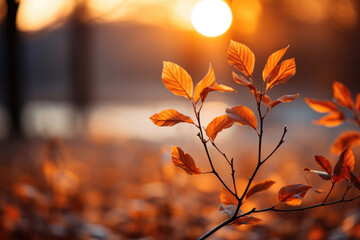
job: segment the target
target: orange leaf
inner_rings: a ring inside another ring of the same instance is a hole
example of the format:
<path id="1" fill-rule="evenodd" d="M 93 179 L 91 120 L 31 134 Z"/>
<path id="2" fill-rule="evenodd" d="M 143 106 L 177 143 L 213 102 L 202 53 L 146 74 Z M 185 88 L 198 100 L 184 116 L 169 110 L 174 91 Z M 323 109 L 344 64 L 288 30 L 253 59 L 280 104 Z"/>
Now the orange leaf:
<path id="1" fill-rule="evenodd" d="M 332 168 L 331 164 L 328 159 L 324 157 L 319 155 L 315 155 L 315 161 L 320 167 L 326 171 L 329 176 L 333 175 L 332 174 Z"/>
<path id="2" fill-rule="evenodd" d="M 350 147 L 350 148 L 357 145 L 360 145 L 360 133 L 357 131 L 351 130 L 343 133 L 339 136 L 337 138 L 333 144 L 331 148 L 331 152 L 340 154 L 345 148 Z"/>
<path id="3" fill-rule="evenodd" d="M 264 180 L 262 181 L 251 188 L 250 189 L 247 193 L 246 196 L 246 198 L 248 198 L 254 194 L 260 192 L 260 191 L 264 191 L 270 188 L 275 182 L 276 181 L 270 180 Z"/>
<path id="4" fill-rule="evenodd" d="M 290 102 L 296 99 L 299 95 L 300 94 L 294 94 L 292 95 L 285 95 L 279 98 L 273 102 L 271 104 L 270 108 L 273 108 L 280 103 L 289 102 Z"/>
<path id="5" fill-rule="evenodd" d="M 201 174 L 201 172 L 199 168 L 198 169 L 194 161 L 190 155 L 186 153 L 183 152 L 182 149 L 176 146 L 172 146 L 171 149 L 172 160 L 175 165 L 184 169 L 188 174 L 192 175 L 196 175 Z"/>
<path id="6" fill-rule="evenodd" d="M 237 219 L 230 223 L 236 226 L 242 225 L 245 224 L 256 225 L 261 221 L 263 220 L 260 219 L 255 217 L 249 216 L 243 216 L 245 217 L 241 217 Z"/>
<path id="7" fill-rule="evenodd" d="M 179 96 L 183 96 L 191 100 L 193 93 L 193 83 L 191 78 L 189 74 L 183 68 L 176 64 L 171 62 L 168 62 L 164 61 L 163 63 L 162 80 L 167 89 L 170 91 L 174 94 Z"/>
<path id="8" fill-rule="evenodd" d="M 233 78 L 236 83 L 244 85 L 250 89 L 252 91 L 256 91 L 256 89 L 254 85 L 244 77 L 233 72 L 232 74 Z"/>
<path id="9" fill-rule="evenodd" d="M 353 184 L 354 186 L 360 190 L 360 183 L 359 178 L 360 176 L 358 177 L 355 176 L 354 173 L 353 173 L 350 171 L 349 170 L 350 174 L 350 180 Z"/>
<path id="10" fill-rule="evenodd" d="M 261 102 L 267 106 L 271 103 L 271 99 L 268 95 L 264 94 L 262 94 L 261 100 Z M 259 102 L 260 101 L 260 97 L 261 95 L 260 91 L 252 91 L 256 98 L 257 102 Z"/>
<path id="11" fill-rule="evenodd" d="M 313 123 L 317 125 L 322 125 L 328 127 L 334 127 L 338 126 L 344 122 L 345 117 L 343 113 L 341 112 L 332 112 L 330 113 L 318 120 L 314 120 Z"/>
<path id="12" fill-rule="evenodd" d="M 330 176 L 327 172 L 323 171 L 314 170 L 307 168 L 303 168 L 304 171 L 306 171 L 317 174 L 318 175 L 323 179 L 326 180 L 331 180 L 331 173 Z"/>
<path id="13" fill-rule="evenodd" d="M 355 106 L 356 110 L 360 111 L 360 93 L 358 93 L 356 97 L 356 102 Z"/>
<path id="14" fill-rule="evenodd" d="M 352 99 L 351 94 L 348 88 L 343 84 L 335 81 L 333 84 L 333 94 L 335 99 L 338 103 L 339 105 L 352 109 L 354 104 Z"/>
<path id="15" fill-rule="evenodd" d="M 200 82 L 196 85 L 193 98 L 194 98 L 195 105 L 196 104 L 200 98 L 200 95 L 203 90 L 204 89 L 212 86 L 215 82 L 215 77 L 214 70 L 211 64 L 210 64 L 208 73 L 207 74 Z"/>
<path id="16" fill-rule="evenodd" d="M 222 131 L 222 130 L 230 127 L 234 124 L 234 120 L 233 122 L 226 114 L 224 115 L 219 116 L 212 120 L 205 130 L 208 137 L 213 141 L 214 141 L 218 133 Z"/>
<path id="17" fill-rule="evenodd" d="M 226 206 L 231 205 L 237 206 L 238 205 L 238 201 L 233 194 L 230 193 L 227 189 L 223 188 L 220 196 L 221 203 Z"/>
<path id="18" fill-rule="evenodd" d="M 157 114 L 155 114 L 152 116 L 150 118 L 153 123 L 158 126 L 172 126 L 179 123 L 184 122 L 194 124 L 193 120 L 189 117 L 180 113 L 177 111 L 173 109 L 166 109 L 168 110 L 164 110 Z"/>
<path id="19" fill-rule="evenodd" d="M 248 108 L 244 106 L 235 106 L 235 107 L 226 109 L 226 113 L 230 119 L 231 119 L 235 122 L 241 125 L 247 125 L 251 127 L 256 131 L 257 131 L 257 120 L 253 112 Z"/>
<path id="20" fill-rule="evenodd" d="M 353 153 L 349 147 L 342 152 L 336 165 L 334 169 L 332 181 L 335 183 L 342 181 L 344 179 L 350 180 L 350 175 L 349 170 L 350 168 L 350 171 L 353 171 L 355 162 L 355 159 Z"/>
<path id="21" fill-rule="evenodd" d="M 264 82 L 265 81 L 266 81 L 269 75 L 276 66 L 286 52 L 289 47 L 289 44 L 287 47 L 277 51 L 271 54 L 268 59 L 265 66 L 262 74 Z"/>
<path id="22" fill-rule="evenodd" d="M 231 40 L 230 43 L 229 47 L 227 51 L 227 59 L 229 64 L 234 66 L 237 70 L 241 71 L 245 76 L 250 77 L 252 76 L 253 71 L 255 63 L 255 58 L 254 54 L 248 47 L 243 44 L 239 43 L 235 41 Z"/>
<path id="23" fill-rule="evenodd" d="M 318 100 L 314 99 L 304 98 L 305 102 L 315 111 L 321 113 L 326 113 L 336 111 L 338 111 L 338 108 L 336 104 L 330 101 L 324 100 Z"/>
<path id="24" fill-rule="evenodd" d="M 297 206 L 301 204 L 304 197 L 307 192 L 311 187 L 312 186 L 301 184 L 294 184 L 292 185 L 287 185 L 283 187 L 279 190 L 278 195 L 279 202 L 282 202 L 292 206 Z"/>
<path id="25" fill-rule="evenodd" d="M 237 92 L 232 88 L 222 84 L 218 85 L 216 82 L 214 85 L 215 86 L 204 88 L 200 94 L 201 100 L 203 102 L 204 102 L 209 92 L 215 91 L 224 92 Z"/>
<path id="26" fill-rule="evenodd" d="M 295 59 L 293 58 L 291 59 L 285 60 L 280 64 L 276 66 L 270 74 L 267 84 L 266 90 L 270 89 L 274 86 L 281 83 L 285 83 L 287 81 L 294 75 L 295 75 L 296 71 Z"/>

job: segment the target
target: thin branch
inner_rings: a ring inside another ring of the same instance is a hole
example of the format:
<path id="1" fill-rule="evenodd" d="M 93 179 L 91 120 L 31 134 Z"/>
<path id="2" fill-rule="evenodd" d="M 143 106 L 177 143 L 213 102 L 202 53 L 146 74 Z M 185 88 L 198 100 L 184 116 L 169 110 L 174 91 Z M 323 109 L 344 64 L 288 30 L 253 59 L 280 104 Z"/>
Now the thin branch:
<path id="1" fill-rule="evenodd" d="M 283 133 L 281 138 L 278 144 L 274 149 L 262 162 L 263 163 L 269 159 L 277 150 L 284 142 L 284 138 L 286 134 L 287 130 L 287 128 L 288 127 L 284 126 Z"/>
<path id="2" fill-rule="evenodd" d="M 323 204 L 324 204 L 330 195 L 335 185 L 335 183 L 333 182 L 331 187 L 328 193 L 323 202 Z M 344 196 L 342 197 L 345 197 L 345 193 Z"/>

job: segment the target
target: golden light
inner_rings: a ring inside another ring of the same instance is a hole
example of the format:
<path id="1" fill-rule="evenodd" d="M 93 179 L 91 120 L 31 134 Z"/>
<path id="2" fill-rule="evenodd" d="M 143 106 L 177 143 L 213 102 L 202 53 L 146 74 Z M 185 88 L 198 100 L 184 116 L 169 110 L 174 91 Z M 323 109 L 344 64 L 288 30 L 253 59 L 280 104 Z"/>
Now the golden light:
<path id="1" fill-rule="evenodd" d="M 191 17 L 192 23 L 196 30 L 201 34 L 209 37 L 213 37 L 218 36 L 222 34 L 227 31 L 231 24 L 232 20 L 232 14 L 230 9 L 228 5 L 224 1 L 220 0 L 203 0 L 194 6 Z"/>

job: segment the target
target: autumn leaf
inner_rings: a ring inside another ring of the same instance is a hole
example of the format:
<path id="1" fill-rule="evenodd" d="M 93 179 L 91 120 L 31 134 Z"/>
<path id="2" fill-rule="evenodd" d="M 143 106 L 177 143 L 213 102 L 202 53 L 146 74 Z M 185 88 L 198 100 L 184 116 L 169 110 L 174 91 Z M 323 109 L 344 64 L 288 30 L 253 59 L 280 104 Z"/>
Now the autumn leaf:
<path id="1" fill-rule="evenodd" d="M 336 104 L 330 101 L 324 100 L 318 100 L 314 99 L 304 98 L 305 102 L 315 111 L 321 113 L 335 112 L 338 111 L 338 108 Z"/>
<path id="2" fill-rule="evenodd" d="M 331 152 L 336 153 L 338 154 L 342 152 L 345 148 L 350 147 L 350 148 L 357 145 L 360 145 L 360 132 L 352 130 L 345 132 L 338 136 L 331 148 Z"/>
<path id="3" fill-rule="evenodd" d="M 227 189 L 223 188 L 220 196 L 221 203 L 226 206 L 232 205 L 236 206 L 238 205 L 238 201 L 233 194 L 230 193 Z"/>
<path id="4" fill-rule="evenodd" d="M 293 58 L 291 59 L 285 60 L 280 64 L 275 67 L 270 74 L 267 84 L 266 89 L 266 91 L 270 89 L 274 86 L 281 83 L 285 83 L 287 81 L 294 75 L 295 75 L 296 71 L 295 59 Z"/>
<path id="5" fill-rule="evenodd" d="M 196 85 L 193 98 L 195 103 L 196 104 L 200 98 L 200 95 L 202 91 L 206 88 L 208 88 L 212 86 L 215 82 L 215 77 L 214 70 L 211 64 L 210 64 L 208 73 L 207 74 L 200 82 Z"/>
<path id="6" fill-rule="evenodd" d="M 260 95 L 261 97 L 261 102 L 267 106 L 271 103 L 271 98 L 267 95 L 263 93 L 262 95 L 260 91 L 258 91 L 254 92 L 253 90 L 253 94 L 255 95 L 257 103 L 258 102 L 260 102 Z"/>
<path id="7" fill-rule="evenodd" d="M 356 102 L 355 107 L 357 111 L 360 111 L 360 93 L 358 93 L 356 97 Z"/>
<path id="8" fill-rule="evenodd" d="M 353 184 L 354 186 L 360 190 L 360 183 L 359 179 L 360 175 L 359 177 L 356 177 L 352 171 L 349 170 L 351 169 L 348 169 L 350 174 L 350 180 Z"/>
<path id="9" fill-rule="evenodd" d="M 269 75 L 276 66 L 286 52 L 289 47 L 289 44 L 287 47 L 277 51 L 271 54 L 268 59 L 265 66 L 262 74 L 264 82 L 265 81 L 266 81 Z"/>
<path id="10" fill-rule="evenodd" d="M 256 225 L 263 220 L 260 219 L 255 217 L 249 216 L 245 216 L 243 217 L 237 218 L 237 219 L 231 222 L 231 224 L 237 226 L 245 224 L 252 225 Z"/>
<path id="11" fill-rule="evenodd" d="M 173 109 L 166 109 L 168 110 L 164 110 L 157 114 L 155 114 L 152 116 L 150 118 L 153 123 L 158 126 L 172 126 L 179 123 L 184 122 L 194 124 L 193 120 L 189 117 L 180 113 L 177 111 Z"/>
<path id="12" fill-rule="evenodd" d="M 325 170 L 327 174 L 331 177 L 332 173 L 332 168 L 331 164 L 328 159 L 324 157 L 319 155 L 315 155 L 315 161 L 321 168 Z"/>
<path id="13" fill-rule="evenodd" d="M 304 197 L 307 192 L 311 187 L 310 185 L 298 184 L 294 184 L 292 185 L 287 185 L 283 187 L 279 190 L 278 195 L 279 202 L 282 202 L 292 206 L 297 206 L 301 204 Z"/>
<path id="14" fill-rule="evenodd" d="M 342 152 L 336 165 L 334 169 L 332 180 L 334 184 L 335 183 L 342 181 L 344 179 L 350 180 L 350 177 L 349 168 L 351 172 L 352 170 L 353 172 L 355 161 L 353 153 L 349 147 Z"/>
<path id="15" fill-rule="evenodd" d="M 200 94 L 201 101 L 204 102 L 209 92 L 215 91 L 224 92 L 237 92 L 234 89 L 225 85 L 221 84 L 218 85 L 216 82 L 214 85 L 215 86 L 209 87 L 204 88 Z"/>
<path id="16" fill-rule="evenodd" d="M 176 146 L 172 146 L 171 149 L 172 160 L 175 165 L 184 169 L 188 174 L 192 175 L 196 175 L 201 174 L 201 172 L 199 168 L 198 169 L 192 157 L 188 154 L 183 152 L 182 149 Z"/>
<path id="17" fill-rule="evenodd" d="M 262 181 L 251 188 L 250 189 L 247 193 L 246 196 L 246 198 L 248 198 L 254 194 L 260 192 L 260 191 L 264 191 L 270 188 L 275 182 L 276 181 L 270 180 L 264 180 Z"/>
<path id="18" fill-rule="evenodd" d="M 221 203 L 219 207 L 219 211 L 226 214 L 228 217 L 229 218 L 233 217 L 236 211 L 237 207 L 238 206 L 234 205 L 230 204 L 231 205 L 225 206 L 225 205 Z M 239 210 L 238 214 L 241 214 L 241 210 Z"/>
<path id="19" fill-rule="evenodd" d="M 348 88 L 343 84 L 339 82 L 335 81 L 333 84 L 333 94 L 335 99 L 338 103 L 339 105 L 352 109 L 354 104 L 352 99 L 351 94 Z"/>
<path id="20" fill-rule="evenodd" d="M 227 51 L 227 59 L 229 64 L 233 66 L 238 70 L 248 77 L 251 77 L 252 75 L 255 63 L 255 57 L 253 52 L 246 46 L 245 45 L 232 40 L 231 39 L 229 47 Z"/>
<path id="21" fill-rule="evenodd" d="M 295 94 L 291 95 L 285 95 L 279 98 L 273 102 L 271 103 L 270 108 L 273 108 L 280 103 L 290 102 L 295 100 L 299 95 L 300 94 Z"/>
<path id="22" fill-rule="evenodd" d="M 344 122 L 345 118 L 344 114 L 341 112 L 332 112 L 330 113 L 318 120 L 314 120 L 313 123 L 317 125 L 322 125 L 328 127 L 335 127 L 340 125 Z"/>
<path id="23" fill-rule="evenodd" d="M 306 171 L 317 174 L 318 175 L 323 179 L 326 180 L 331 180 L 331 174 L 330 176 L 327 172 L 323 171 L 314 170 L 307 168 L 303 168 L 304 171 Z"/>
<path id="24" fill-rule="evenodd" d="M 221 116 L 219 116 L 217 117 L 210 122 L 205 131 L 206 131 L 207 136 L 213 141 L 214 141 L 218 133 L 222 131 L 222 130 L 230 127 L 235 123 L 225 114 Z"/>
<path id="25" fill-rule="evenodd" d="M 183 96 L 191 100 L 191 99 L 193 95 L 193 82 L 189 74 L 183 68 L 176 64 L 171 62 L 168 62 L 164 61 L 163 63 L 162 80 L 167 89 L 173 93 L 174 94 L 179 96 Z"/>
<path id="26" fill-rule="evenodd" d="M 244 77 L 233 72 L 232 74 L 233 78 L 236 83 L 244 85 L 250 89 L 252 91 L 256 91 L 256 89 L 254 85 L 248 80 Z"/>
<path id="27" fill-rule="evenodd" d="M 251 127 L 256 131 L 257 131 L 257 120 L 253 112 L 248 108 L 244 106 L 235 106 L 235 107 L 226 109 L 226 113 L 231 120 L 232 118 L 232 120 L 240 125 L 247 125 Z"/>

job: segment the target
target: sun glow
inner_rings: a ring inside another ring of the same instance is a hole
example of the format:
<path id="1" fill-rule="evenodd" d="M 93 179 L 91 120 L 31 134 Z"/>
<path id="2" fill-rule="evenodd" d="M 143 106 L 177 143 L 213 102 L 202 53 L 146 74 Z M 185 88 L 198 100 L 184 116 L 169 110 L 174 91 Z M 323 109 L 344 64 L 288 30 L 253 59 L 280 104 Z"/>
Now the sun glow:
<path id="1" fill-rule="evenodd" d="M 227 31 L 231 24 L 232 20 L 232 14 L 230 9 L 228 5 L 224 1 L 220 0 L 203 0 L 194 6 L 191 17 L 193 25 L 197 31 L 201 34 L 209 37 L 213 37 L 218 36 L 222 34 Z"/>

